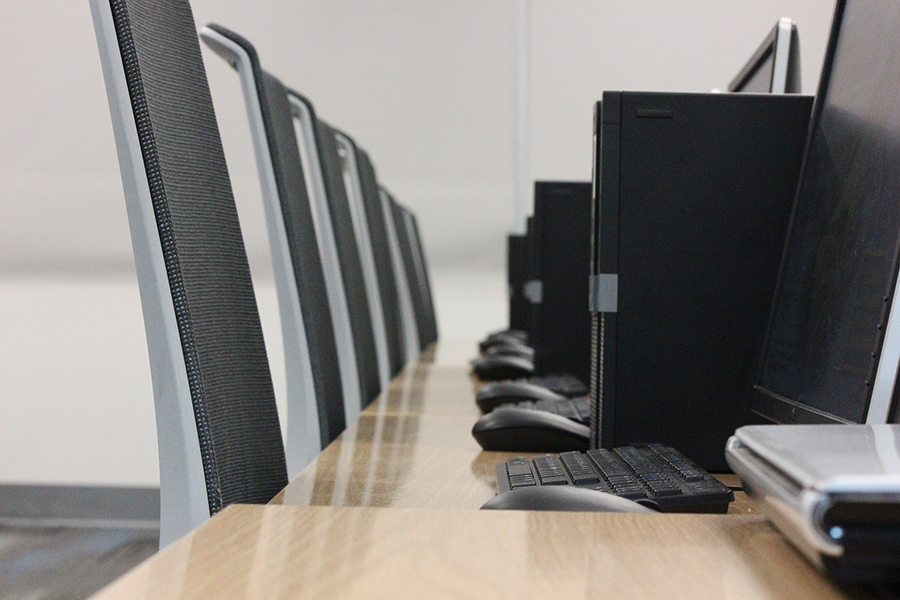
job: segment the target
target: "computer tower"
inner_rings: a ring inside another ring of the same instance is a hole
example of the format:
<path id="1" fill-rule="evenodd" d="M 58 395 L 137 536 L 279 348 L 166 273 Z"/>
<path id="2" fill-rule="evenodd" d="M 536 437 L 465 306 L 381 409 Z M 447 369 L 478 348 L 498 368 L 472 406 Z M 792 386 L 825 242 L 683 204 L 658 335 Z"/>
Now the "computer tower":
<path id="1" fill-rule="evenodd" d="M 529 341 L 535 352 L 535 374 L 540 375 L 569 373 L 584 381 L 588 381 L 590 370 L 590 314 L 588 300 L 589 294 L 592 196 L 590 182 L 559 182 L 535 181 L 534 214 L 530 232 L 532 248 L 529 264 L 529 280 L 526 284 L 526 296 L 530 303 Z"/>
<path id="2" fill-rule="evenodd" d="M 524 285 L 528 275 L 528 260 L 527 233 L 525 234 L 510 234 L 507 239 L 507 268 L 509 303 L 509 329 L 526 331 L 528 327 L 528 315 L 529 307 L 528 302 L 524 295 Z"/>
<path id="3" fill-rule="evenodd" d="M 595 115 L 596 137 L 591 299 L 592 317 L 591 379 L 593 447 L 609 447 L 654 441 L 671 445 L 710 471 L 726 471 L 724 444 L 737 427 L 754 421 L 749 405 L 750 387 L 766 326 L 798 180 L 813 98 L 808 96 L 618 92 L 605 92 Z"/>

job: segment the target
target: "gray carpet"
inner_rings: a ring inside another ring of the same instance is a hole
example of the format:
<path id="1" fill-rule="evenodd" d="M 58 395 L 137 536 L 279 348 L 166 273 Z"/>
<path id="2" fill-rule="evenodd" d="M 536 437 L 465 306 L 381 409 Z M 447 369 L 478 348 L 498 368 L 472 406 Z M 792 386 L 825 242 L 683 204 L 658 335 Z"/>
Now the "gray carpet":
<path id="1" fill-rule="evenodd" d="M 86 598 L 156 552 L 158 548 L 158 529 L 127 529 L 88 527 L 53 527 L 8 525 L 0 524 L 0 600 L 72 600 Z"/>
<path id="2" fill-rule="evenodd" d="M 0 600 L 76 600 L 88 597 L 157 551 L 159 534 L 159 490 L 155 488 L 133 488 L 0 484 Z"/>

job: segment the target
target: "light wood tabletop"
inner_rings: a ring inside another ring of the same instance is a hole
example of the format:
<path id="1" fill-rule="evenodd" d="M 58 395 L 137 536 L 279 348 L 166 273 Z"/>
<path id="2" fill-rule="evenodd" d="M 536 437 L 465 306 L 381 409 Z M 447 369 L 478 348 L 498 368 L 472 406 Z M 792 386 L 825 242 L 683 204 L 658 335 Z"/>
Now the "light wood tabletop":
<path id="1" fill-rule="evenodd" d="M 838 586 L 811 568 L 739 491 L 727 515 L 580 513 L 476 510 L 496 493 L 495 465 L 514 454 L 481 451 L 469 432 L 480 413 L 473 401 L 476 385 L 463 362 L 441 363 L 432 350 L 406 369 L 359 418 L 267 506 L 232 506 L 98 594 L 97 598 L 191 599 L 196 598 L 557 598 L 875 598 L 869 589 Z M 728 485 L 740 485 L 735 476 L 720 476 Z"/>
<path id="2" fill-rule="evenodd" d="M 358 419 L 274 499 L 272 503 L 289 505 L 397 507 L 475 510 L 497 493 L 495 465 L 511 457 L 531 454 L 482 451 L 470 432 L 481 413 L 473 401 L 478 382 L 470 376 L 468 367 L 460 364 L 441 364 L 435 361 L 435 350 L 431 349 L 394 379 L 389 389 L 364 410 Z M 739 514 L 752 514 L 757 511 L 744 494 L 739 491 L 728 512 Z M 733 474 L 719 477 L 728 485 L 740 485 Z"/>
<path id="3" fill-rule="evenodd" d="M 839 587 L 818 573 L 760 516 L 467 511 L 322 507 L 269 506 L 232 506 L 104 590 L 97 599 L 298 599 L 309 598 L 458 599 L 617 598 L 716 599 L 721 598 L 815 600 L 876 597 L 864 588 Z"/>

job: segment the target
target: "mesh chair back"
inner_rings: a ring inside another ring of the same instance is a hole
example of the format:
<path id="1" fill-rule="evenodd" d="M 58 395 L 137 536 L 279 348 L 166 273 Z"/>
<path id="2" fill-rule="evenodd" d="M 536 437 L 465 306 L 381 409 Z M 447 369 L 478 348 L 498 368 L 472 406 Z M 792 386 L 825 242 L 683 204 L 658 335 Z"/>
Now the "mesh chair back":
<path id="1" fill-rule="evenodd" d="M 161 545 L 167 544 L 231 503 L 267 503 L 287 482 L 284 452 L 264 343 L 238 219 L 190 7 L 185 0 L 91 0 L 117 142 L 150 354 L 159 439 L 161 498 Z"/>
<path id="2" fill-rule="evenodd" d="M 335 134 L 348 200 L 349 211 L 351 215 L 362 271 L 363 278 L 369 309 L 376 351 L 376 358 L 379 376 L 379 386 L 382 390 L 390 384 L 391 376 L 390 354 L 385 321 L 385 311 L 382 300 L 378 274 L 373 250 L 372 237 L 367 216 L 357 158 L 357 150 L 355 142 L 343 132 L 335 130 Z"/>
<path id="3" fill-rule="evenodd" d="M 373 328 L 363 276 L 362 267 L 343 175 L 343 165 L 339 154 L 334 129 L 319 118 L 316 129 L 316 142 L 323 175 L 348 307 L 360 384 L 362 407 L 367 405 L 381 392 Z"/>
<path id="4" fill-rule="evenodd" d="M 290 473 L 294 474 L 306 466 L 322 449 L 342 432 L 346 423 L 339 365 L 334 331 L 322 263 L 287 90 L 277 78 L 262 70 L 256 50 L 250 42 L 238 34 L 216 24 L 210 24 L 201 31 L 201 37 L 211 48 L 236 67 L 247 90 L 247 103 L 264 195 L 269 233 L 278 289 L 287 370 L 288 398 L 287 458 Z"/>
<path id="5" fill-rule="evenodd" d="M 375 169 L 367 153 L 347 135 L 343 134 L 352 146 L 359 179 L 361 198 L 368 230 L 381 305 L 386 336 L 389 372 L 391 377 L 397 374 L 403 366 L 401 320 L 396 278 L 391 261 L 389 244 Z"/>
<path id="6" fill-rule="evenodd" d="M 435 310 L 431 288 L 427 257 L 425 253 L 417 218 L 413 212 L 402 206 L 410 235 L 413 254 L 419 276 L 424 308 L 426 330 L 425 334 L 426 344 L 437 341 L 438 334 Z"/>
<path id="7" fill-rule="evenodd" d="M 433 340 L 430 333 L 428 308 L 422 274 L 417 264 L 410 224 L 407 218 L 405 210 L 391 197 L 391 211 L 398 240 L 404 269 L 409 286 L 415 320 L 420 351 L 429 345 Z"/>
<path id="8" fill-rule="evenodd" d="M 414 283 L 409 280 L 403 251 L 394 216 L 394 203 L 390 194 L 385 188 L 379 187 L 379 194 L 381 209 L 386 231 L 391 262 L 397 286 L 402 337 L 403 365 L 417 358 L 420 352 L 420 347 L 417 322 L 412 290 Z"/>

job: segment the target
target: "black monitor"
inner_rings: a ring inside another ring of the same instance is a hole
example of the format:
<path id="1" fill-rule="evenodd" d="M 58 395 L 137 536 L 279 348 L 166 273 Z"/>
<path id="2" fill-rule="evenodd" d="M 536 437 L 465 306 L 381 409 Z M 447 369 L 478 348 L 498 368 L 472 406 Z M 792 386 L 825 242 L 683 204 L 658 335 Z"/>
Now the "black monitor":
<path id="1" fill-rule="evenodd" d="M 779 93 L 801 93 L 801 84 L 799 38 L 796 25 L 788 18 L 782 18 L 770 32 L 748 62 L 728 86 L 728 92 Z"/>
<path id="2" fill-rule="evenodd" d="M 897 308 L 898 252 L 900 245 L 900 4 L 870 0 L 838 0 L 811 122 L 805 158 L 753 397 L 753 409 L 764 417 L 780 423 L 880 423 L 897 421 L 896 380 L 900 350 L 900 314 Z"/>

